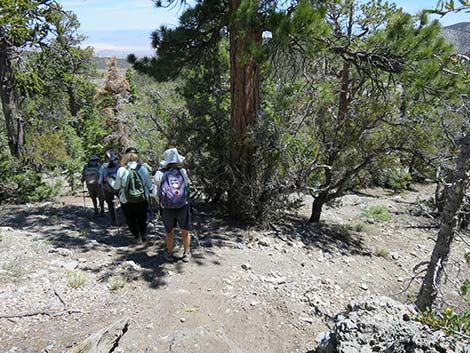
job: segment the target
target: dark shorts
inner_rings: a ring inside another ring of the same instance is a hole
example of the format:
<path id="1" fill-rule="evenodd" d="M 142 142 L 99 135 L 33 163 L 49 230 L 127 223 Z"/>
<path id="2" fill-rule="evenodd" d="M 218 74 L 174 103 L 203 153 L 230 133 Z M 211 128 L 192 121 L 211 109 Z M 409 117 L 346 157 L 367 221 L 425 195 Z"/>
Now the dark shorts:
<path id="1" fill-rule="evenodd" d="M 188 231 L 192 230 L 192 223 L 191 216 L 190 205 L 187 205 L 177 209 L 169 209 L 161 208 L 161 213 L 164 226 L 167 233 L 171 232 L 178 224 L 180 228 Z"/>

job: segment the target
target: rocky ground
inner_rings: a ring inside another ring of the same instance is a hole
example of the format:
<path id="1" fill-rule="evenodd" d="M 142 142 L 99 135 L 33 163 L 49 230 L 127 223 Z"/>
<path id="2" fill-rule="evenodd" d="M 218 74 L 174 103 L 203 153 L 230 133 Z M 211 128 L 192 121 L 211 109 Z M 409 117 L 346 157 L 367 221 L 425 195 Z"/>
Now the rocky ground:
<path id="1" fill-rule="evenodd" d="M 416 265 L 429 258 L 436 232 L 435 221 L 426 215 L 425 202 L 432 195 L 433 186 L 416 186 L 416 190 L 397 195 L 378 189 L 348 195 L 326 208 L 320 225 L 307 224 L 310 199 L 299 213 L 266 231 L 238 228 L 225 219 L 216 217 L 213 212 L 196 205 L 192 261 L 165 263 L 163 255 L 163 228 L 157 219 L 151 228 L 149 241 L 141 245 L 131 245 L 125 226 L 111 227 L 107 218 L 93 218 L 91 208 L 83 208 L 83 198 L 67 197 L 52 202 L 22 206 L 4 205 L 0 212 L 0 352 L 65 352 L 91 334 L 124 317 L 130 317 L 129 331 L 122 338 L 116 351 L 129 353 L 160 352 L 306 353 L 315 349 L 317 335 L 333 326 L 330 318 L 342 311 L 352 299 L 371 295 L 386 296 L 402 302 L 411 301 L 419 286 L 416 281 L 406 290 Z M 463 255 L 467 245 L 459 238 L 455 243 L 448 283 L 443 289 L 449 304 L 458 303 L 457 290 L 461 280 L 455 276 L 464 263 Z M 384 205 L 393 217 L 388 221 L 377 221 L 363 214 L 365 206 Z"/>

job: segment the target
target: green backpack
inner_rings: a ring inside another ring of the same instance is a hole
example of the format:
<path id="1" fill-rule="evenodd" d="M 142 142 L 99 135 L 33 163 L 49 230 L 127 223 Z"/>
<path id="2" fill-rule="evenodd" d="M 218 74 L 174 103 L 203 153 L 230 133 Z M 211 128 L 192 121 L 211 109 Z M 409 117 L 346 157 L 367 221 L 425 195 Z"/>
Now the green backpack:
<path id="1" fill-rule="evenodd" d="M 125 168 L 129 171 L 129 173 L 125 187 L 125 193 L 128 203 L 138 203 L 142 202 L 146 200 L 143 180 L 139 174 L 138 171 L 141 167 L 140 163 L 135 169 L 128 167 Z"/>

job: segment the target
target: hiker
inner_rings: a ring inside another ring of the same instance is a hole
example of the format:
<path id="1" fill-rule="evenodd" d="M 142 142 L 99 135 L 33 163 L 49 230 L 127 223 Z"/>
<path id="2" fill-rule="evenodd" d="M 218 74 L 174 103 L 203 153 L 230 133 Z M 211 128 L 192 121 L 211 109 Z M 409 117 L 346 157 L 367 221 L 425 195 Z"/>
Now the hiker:
<path id="1" fill-rule="evenodd" d="M 106 202 L 110 216 L 112 224 L 115 225 L 117 224 L 116 214 L 116 210 L 114 204 L 114 198 L 117 193 L 111 185 L 110 181 L 116 179 L 117 172 L 121 165 L 117 161 L 117 156 L 113 151 L 109 150 L 105 154 L 105 158 L 106 162 L 102 166 L 100 170 L 99 184 L 102 186 L 103 197 Z"/>
<path id="2" fill-rule="evenodd" d="M 142 240 L 146 240 L 147 217 L 149 196 L 152 185 L 149 172 L 145 167 L 138 163 L 139 158 L 137 149 L 133 147 L 129 147 L 125 152 L 122 162 L 122 166 L 118 170 L 114 181 L 109 176 L 107 180 L 114 189 L 119 191 L 119 199 L 121 203 L 121 207 L 125 216 L 129 229 L 135 238 L 136 243 L 141 244 Z"/>
<path id="3" fill-rule="evenodd" d="M 154 177 L 154 194 L 158 195 L 160 206 L 160 210 L 166 233 L 166 256 L 167 261 L 174 261 L 173 251 L 174 245 L 174 229 L 178 224 L 182 235 L 183 249 L 182 261 L 187 262 L 191 259 L 190 245 L 190 232 L 192 229 L 191 212 L 189 202 L 189 179 L 186 170 L 180 166 L 184 159 L 178 152 L 176 148 L 172 148 L 166 150 L 163 154 L 163 159 L 160 163 L 162 169 L 157 172 Z"/>
<path id="4" fill-rule="evenodd" d="M 101 165 L 99 163 L 99 159 L 95 154 L 89 157 L 89 162 L 84 166 L 82 171 L 81 182 L 84 183 L 85 181 L 89 195 L 92 200 L 94 209 L 94 215 L 97 216 L 99 215 L 104 216 L 104 200 L 102 194 L 101 188 L 99 182 L 99 178 Z M 100 212 L 99 213 L 98 206 L 99 201 Z"/>

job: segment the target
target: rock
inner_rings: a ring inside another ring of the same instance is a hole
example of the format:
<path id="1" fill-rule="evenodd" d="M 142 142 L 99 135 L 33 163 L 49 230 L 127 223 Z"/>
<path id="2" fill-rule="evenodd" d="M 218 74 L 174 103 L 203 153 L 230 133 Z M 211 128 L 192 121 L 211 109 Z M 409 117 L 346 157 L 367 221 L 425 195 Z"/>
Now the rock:
<path id="1" fill-rule="evenodd" d="M 63 268 L 69 271 L 71 271 L 75 269 L 79 266 L 79 262 L 77 261 L 72 261 L 68 262 L 61 260 L 53 260 L 52 262 L 51 260 L 51 265 L 56 267 Z"/>
<path id="2" fill-rule="evenodd" d="M 66 257 L 67 256 L 72 256 L 73 254 L 71 250 L 63 248 L 51 248 L 46 252 L 51 253 L 57 253 L 62 256 Z"/>
<path id="3" fill-rule="evenodd" d="M 312 318 L 308 317 L 303 317 L 299 319 L 302 320 L 300 321 L 306 322 L 310 324 L 312 324 L 314 322 Z"/>
<path id="4" fill-rule="evenodd" d="M 360 288 L 366 291 L 368 290 L 368 286 L 366 284 L 362 283 L 361 285 L 360 283 Z"/>
<path id="5" fill-rule="evenodd" d="M 351 302 L 348 307 L 348 312 L 336 316 L 333 330 L 318 335 L 316 339 L 317 345 L 316 353 L 350 353 L 383 352 L 395 353 L 410 352 L 417 352 L 436 353 L 449 351 L 447 347 L 455 343 L 455 338 L 449 337 L 442 331 L 435 331 L 420 323 L 411 319 L 417 315 L 412 305 L 403 304 L 386 297 L 370 297 Z M 462 353 L 466 350 L 462 349 L 454 351 Z M 469 349 L 469 345 L 464 349 Z"/>
<path id="6" fill-rule="evenodd" d="M 334 333 L 332 332 L 323 332 L 319 334 L 318 334 L 315 340 L 317 344 L 317 348 L 316 352 L 319 353 L 333 353 L 337 352 L 336 347 L 336 337 Z"/>
<path id="7" fill-rule="evenodd" d="M 391 252 L 393 253 L 390 253 L 390 256 L 393 258 L 391 259 L 398 260 L 400 257 L 401 256 L 397 253 Z"/>
<path id="8" fill-rule="evenodd" d="M 250 270 L 252 268 L 250 264 L 249 263 L 245 263 L 241 265 L 241 268 L 245 270 Z"/>
<path id="9" fill-rule="evenodd" d="M 186 320 L 183 316 L 181 319 L 180 317 L 180 322 L 184 323 Z"/>
<path id="10" fill-rule="evenodd" d="M 270 246 L 270 243 L 268 239 L 267 238 L 263 238 L 263 239 L 258 240 L 258 244 L 261 246 L 268 247 Z"/>

